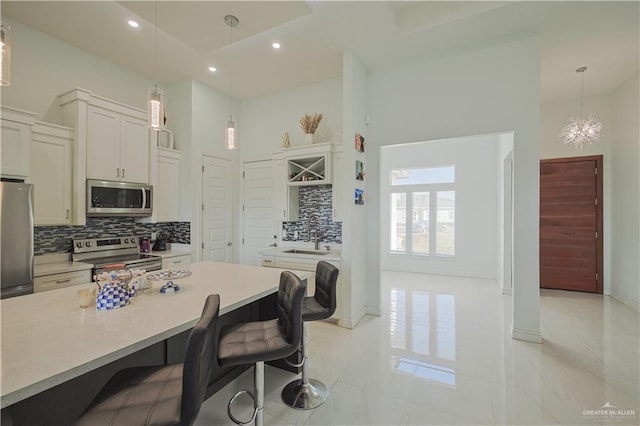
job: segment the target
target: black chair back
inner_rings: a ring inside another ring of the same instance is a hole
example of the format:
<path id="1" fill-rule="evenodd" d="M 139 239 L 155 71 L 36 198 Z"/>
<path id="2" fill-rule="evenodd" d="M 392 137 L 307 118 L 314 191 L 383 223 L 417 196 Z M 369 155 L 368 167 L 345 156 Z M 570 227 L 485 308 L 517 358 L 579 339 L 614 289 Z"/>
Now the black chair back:
<path id="1" fill-rule="evenodd" d="M 299 277 L 291 272 L 283 271 L 280 278 L 277 307 L 278 320 L 283 329 L 289 343 L 297 346 L 300 342 L 302 331 L 302 303 L 305 293 L 306 287 Z"/>
<path id="2" fill-rule="evenodd" d="M 314 297 L 321 306 L 328 309 L 327 318 L 334 314 L 336 307 L 336 294 L 337 290 L 336 287 L 339 270 L 337 267 L 325 261 L 321 261 L 317 263 L 315 279 L 315 292 Z"/>
<path id="3" fill-rule="evenodd" d="M 180 425 L 190 425 L 194 423 L 205 395 L 217 351 L 217 342 L 216 325 L 220 307 L 220 298 L 218 293 L 207 297 L 200 320 L 193 328 L 189 337 L 187 345 L 183 368 L 183 384 L 181 406 Z"/>

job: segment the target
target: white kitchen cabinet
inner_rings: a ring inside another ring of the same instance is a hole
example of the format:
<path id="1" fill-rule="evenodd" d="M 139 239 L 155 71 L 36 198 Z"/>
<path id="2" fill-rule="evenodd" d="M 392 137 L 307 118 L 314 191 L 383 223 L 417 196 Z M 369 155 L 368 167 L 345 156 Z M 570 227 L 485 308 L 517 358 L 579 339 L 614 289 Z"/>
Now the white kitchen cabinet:
<path id="1" fill-rule="evenodd" d="M 157 147 L 157 178 L 154 187 L 154 213 L 156 221 L 178 221 L 180 217 L 180 177 L 181 157 L 180 152 L 169 149 Z"/>
<path id="2" fill-rule="evenodd" d="M 35 277 L 34 280 L 34 292 L 39 292 L 58 289 L 75 285 L 79 285 L 86 284 L 91 282 L 91 270 L 81 270 L 72 272 L 60 273 Z"/>
<path id="3" fill-rule="evenodd" d="M 87 109 L 87 177 L 94 179 L 115 180 L 140 183 L 149 183 L 149 145 L 146 121 L 96 106 L 89 105 Z"/>
<path id="4" fill-rule="evenodd" d="M 74 136 L 74 129 L 41 122 L 36 122 L 32 129 L 32 137 L 30 151 L 30 180 L 34 187 L 34 221 L 36 225 L 67 225 L 71 223 L 72 171 L 72 147 Z"/>
<path id="5" fill-rule="evenodd" d="M 286 178 L 288 186 L 302 186 L 326 184 L 331 184 L 331 143 L 324 143 L 307 146 L 290 148 L 285 150 L 283 154 L 286 162 Z"/>
<path id="6" fill-rule="evenodd" d="M 29 112 L 3 106 L 1 107 L 1 132 L 0 174 L 4 177 L 24 178 L 28 176 L 29 172 L 29 154 L 31 135 L 31 128 L 35 122 L 36 114 Z"/>
<path id="7" fill-rule="evenodd" d="M 177 255 L 163 256 L 162 261 L 162 269 L 184 269 L 189 267 L 191 263 L 191 254 L 175 254 Z"/>
<path id="8" fill-rule="evenodd" d="M 62 113 L 63 124 L 75 129 L 75 139 L 72 151 L 73 168 L 72 179 L 73 193 L 72 197 L 71 220 L 72 225 L 86 225 L 86 182 L 88 178 L 115 181 L 122 181 L 140 183 L 149 183 L 151 165 L 155 165 L 155 157 L 151 158 L 151 151 L 149 135 L 146 123 L 146 111 L 95 95 L 88 90 L 77 88 L 62 94 L 58 98 Z"/>
<path id="9" fill-rule="evenodd" d="M 275 156 L 274 159 L 274 219 L 280 221 L 297 221 L 299 216 L 299 192 L 298 187 L 287 185 L 285 160 L 280 156 Z"/>

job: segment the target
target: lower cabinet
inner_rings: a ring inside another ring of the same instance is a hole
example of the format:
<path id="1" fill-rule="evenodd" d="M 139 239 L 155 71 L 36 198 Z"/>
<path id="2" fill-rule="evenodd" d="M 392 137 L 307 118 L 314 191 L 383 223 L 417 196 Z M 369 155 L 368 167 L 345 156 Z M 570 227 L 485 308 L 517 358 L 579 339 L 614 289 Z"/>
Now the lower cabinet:
<path id="1" fill-rule="evenodd" d="M 191 254 L 182 254 L 168 257 L 163 257 L 162 262 L 162 269 L 183 269 L 189 267 L 191 263 Z"/>
<path id="2" fill-rule="evenodd" d="M 51 290 L 77 285 L 86 284 L 91 282 L 91 270 L 83 270 L 77 271 L 40 276 L 34 278 L 34 293 Z"/>

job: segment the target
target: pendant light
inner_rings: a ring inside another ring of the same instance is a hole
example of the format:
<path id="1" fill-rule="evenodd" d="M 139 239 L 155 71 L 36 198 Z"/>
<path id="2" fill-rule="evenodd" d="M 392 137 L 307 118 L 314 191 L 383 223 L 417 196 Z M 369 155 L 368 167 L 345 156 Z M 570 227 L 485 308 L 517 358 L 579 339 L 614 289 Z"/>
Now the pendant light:
<path id="1" fill-rule="evenodd" d="M 601 137 L 602 124 L 592 113 L 585 119 L 583 119 L 583 106 L 584 84 L 584 77 L 587 67 L 579 67 L 575 72 L 581 74 L 580 114 L 579 118 L 571 118 L 570 122 L 561 131 L 559 135 L 563 140 L 565 145 L 568 145 L 577 150 L 582 150 L 585 146 L 593 144 L 599 141 Z"/>
<path id="2" fill-rule="evenodd" d="M 6 23 L 0 22 L 0 47 L 1 51 L 0 60 L 0 86 L 10 86 L 10 62 L 11 50 L 9 42 L 9 37 L 10 27 Z"/>
<path id="3" fill-rule="evenodd" d="M 159 130 L 164 128 L 164 92 L 158 88 L 157 82 L 158 42 L 158 1 L 156 0 L 155 5 L 155 80 L 154 87 L 148 89 L 148 127 L 154 130 Z"/>
<path id="4" fill-rule="evenodd" d="M 235 123 L 232 116 L 233 110 L 233 100 L 232 96 L 233 86 L 233 80 L 232 76 L 233 70 L 233 58 L 232 54 L 233 34 L 233 28 L 239 24 L 239 21 L 237 17 L 233 15 L 227 15 L 224 19 L 226 24 L 230 27 L 230 81 L 230 118 L 227 123 L 225 130 L 225 148 L 228 150 L 236 150 L 236 134 Z"/>

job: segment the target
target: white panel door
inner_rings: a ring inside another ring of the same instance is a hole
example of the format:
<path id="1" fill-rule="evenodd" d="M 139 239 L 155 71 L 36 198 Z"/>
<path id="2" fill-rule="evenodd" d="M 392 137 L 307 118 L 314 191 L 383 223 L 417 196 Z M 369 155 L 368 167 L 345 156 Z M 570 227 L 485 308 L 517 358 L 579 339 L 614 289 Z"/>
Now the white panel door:
<path id="1" fill-rule="evenodd" d="M 252 265 L 261 265 L 261 252 L 277 241 L 277 237 L 275 233 L 275 223 L 273 219 L 274 199 L 274 174 L 273 163 L 272 160 L 244 163 L 243 184 L 243 230 L 242 263 Z"/>
<path id="2" fill-rule="evenodd" d="M 116 180 L 120 180 L 120 167 L 119 163 L 120 153 L 120 122 L 118 114 L 99 108 L 89 106 L 87 112 L 88 116 L 87 121 L 87 177 L 95 179 Z"/>
<path id="3" fill-rule="evenodd" d="M 231 262 L 232 258 L 232 198 L 231 194 L 232 188 L 232 166 L 231 161 L 207 156 L 203 156 L 203 239 L 203 260 L 226 262 Z"/>

